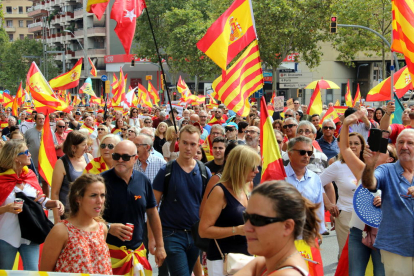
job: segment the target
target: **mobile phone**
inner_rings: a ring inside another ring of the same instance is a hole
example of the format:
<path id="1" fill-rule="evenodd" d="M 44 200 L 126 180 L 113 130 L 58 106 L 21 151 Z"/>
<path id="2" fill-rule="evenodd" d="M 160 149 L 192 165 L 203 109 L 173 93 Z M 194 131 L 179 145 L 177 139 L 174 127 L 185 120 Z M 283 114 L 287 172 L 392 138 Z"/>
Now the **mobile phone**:
<path id="1" fill-rule="evenodd" d="M 7 141 L 7 138 L 4 134 L 2 137 L 3 141 Z"/>
<path id="2" fill-rule="evenodd" d="M 377 152 L 380 150 L 381 146 L 382 136 L 382 132 L 380 129 L 372 128 L 371 127 L 368 139 L 368 144 L 371 151 Z"/>

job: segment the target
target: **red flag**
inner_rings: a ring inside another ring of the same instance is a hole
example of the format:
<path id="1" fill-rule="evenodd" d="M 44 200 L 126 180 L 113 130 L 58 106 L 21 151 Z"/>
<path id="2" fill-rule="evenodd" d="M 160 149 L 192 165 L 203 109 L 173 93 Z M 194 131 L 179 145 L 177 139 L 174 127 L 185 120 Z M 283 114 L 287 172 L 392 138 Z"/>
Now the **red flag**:
<path id="1" fill-rule="evenodd" d="M 136 18 L 140 16 L 144 8 L 146 8 L 145 0 L 115 0 L 112 9 L 111 13 L 110 18 L 118 22 L 114 30 L 115 31 L 123 46 L 126 54 L 129 54 L 136 27 Z"/>

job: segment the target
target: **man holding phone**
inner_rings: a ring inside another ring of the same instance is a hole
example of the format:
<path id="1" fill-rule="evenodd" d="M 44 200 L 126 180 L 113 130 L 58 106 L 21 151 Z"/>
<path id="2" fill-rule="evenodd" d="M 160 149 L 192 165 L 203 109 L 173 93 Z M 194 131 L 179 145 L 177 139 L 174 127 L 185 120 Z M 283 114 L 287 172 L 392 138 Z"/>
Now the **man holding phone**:
<path id="1" fill-rule="evenodd" d="M 387 103 L 387 104 L 385 113 L 382 118 L 380 124 L 380 129 L 388 131 L 390 133 L 390 137 L 389 137 L 394 145 L 396 142 L 396 140 L 399 134 L 405 129 L 413 128 L 414 126 L 414 112 L 409 112 L 409 109 L 405 110 L 404 109 L 403 118 L 408 116 L 411 122 L 407 125 L 399 124 L 391 124 L 390 126 L 390 117 L 393 112 L 394 114 L 395 108 L 395 101 L 391 101 Z"/>

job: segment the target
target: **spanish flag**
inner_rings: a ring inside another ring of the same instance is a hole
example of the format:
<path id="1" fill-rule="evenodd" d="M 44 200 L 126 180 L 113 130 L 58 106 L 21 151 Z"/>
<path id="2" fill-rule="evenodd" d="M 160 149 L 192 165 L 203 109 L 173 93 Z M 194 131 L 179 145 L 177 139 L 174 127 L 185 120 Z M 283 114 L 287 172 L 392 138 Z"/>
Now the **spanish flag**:
<path id="1" fill-rule="evenodd" d="M 361 94 L 359 86 L 359 82 L 357 85 L 357 89 L 353 103 L 353 107 L 354 107 L 356 103 L 361 101 Z"/>
<path id="2" fill-rule="evenodd" d="M 77 95 L 75 95 L 72 103 L 74 106 L 79 105 L 81 102 L 81 100 L 79 96 Z"/>
<path id="3" fill-rule="evenodd" d="M 251 0 L 235 0 L 231 6 L 211 25 L 202 39 L 197 44 L 198 49 L 205 53 L 209 57 L 221 68 L 225 71 L 228 64 L 246 47 L 257 37 Z"/>
<path id="4" fill-rule="evenodd" d="M 70 71 L 59 76 L 49 81 L 51 87 L 55 90 L 62 90 L 74 88 L 78 86 L 81 73 L 82 65 L 83 58 L 82 58 L 78 60 L 78 61 Z"/>
<path id="5" fill-rule="evenodd" d="M 148 91 L 146 90 L 144 86 L 139 83 L 138 86 L 138 103 L 142 105 L 142 106 L 146 106 L 151 107 L 153 106 L 150 99 Z"/>
<path id="6" fill-rule="evenodd" d="M 319 83 L 317 83 L 314 91 L 311 97 L 307 112 L 308 115 L 312 115 L 316 114 L 320 115 L 322 112 L 323 105 L 322 102 L 321 94 L 319 86 Z"/>
<path id="7" fill-rule="evenodd" d="M 353 107 L 353 103 L 352 96 L 349 83 L 349 79 L 348 78 L 347 87 L 347 88 L 345 96 L 345 104 L 349 107 Z"/>
<path id="8" fill-rule="evenodd" d="M 50 124 L 49 113 L 45 113 L 45 121 L 41 136 L 40 148 L 39 149 L 38 163 L 39 173 L 51 187 L 53 171 L 57 160 L 56 153 L 54 145 L 53 136 L 51 131 Z"/>
<path id="9" fill-rule="evenodd" d="M 90 63 L 91 68 L 90 72 L 92 76 L 96 77 L 97 75 L 97 71 L 95 66 L 90 58 L 88 56 L 89 65 Z"/>
<path id="10" fill-rule="evenodd" d="M 104 105 L 103 104 L 103 102 L 101 98 L 93 96 L 91 96 L 89 103 L 92 104 Z"/>
<path id="11" fill-rule="evenodd" d="M 272 119 L 268 112 L 264 95 L 260 100 L 261 108 L 260 129 L 261 153 L 262 158 L 263 162 L 262 169 L 261 182 L 272 180 L 284 180 L 286 177 L 286 173 L 283 164 L 283 160 L 281 154 L 275 135 L 272 125 Z"/>
<path id="12" fill-rule="evenodd" d="M 21 82 L 17 92 L 14 99 L 13 98 L 12 111 L 12 115 L 14 116 L 18 116 L 18 108 L 22 106 L 23 102 L 23 97 L 24 97 L 22 85 L 22 82 Z"/>
<path id="13" fill-rule="evenodd" d="M 184 102 L 186 101 L 193 96 L 187 85 L 180 75 L 178 82 L 177 83 L 177 89 L 180 94 L 181 94 L 184 101 Z"/>
<path id="14" fill-rule="evenodd" d="M 115 106 L 119 106 L 121 102 L 125 100 L 125 91 L 127 79 L 127 73 L 125 76 L 122 70 L 122 68 L 120 68 L 120 75 L 119 82 L 117 79 L 114 83 L 113 90 L 114 88 L 115 92 L 113 91 L 114 97 L 113 95 L 112 104 Z"/>
<path id="15" fill-rule="evenodd" d="M 158 93 L 158 92 L 155 88 L 151 82 L 152 81 L 148 81 L 148 90 L 150 98 L 152 99 L 155 104 L 157 104 L 160 100 Z"/>
<path id="16" fill-rule="evenodd" d="M 100 21 L 106 9 L 109 2 L 109 0 L 88 0 L 87 3 L 86 11 L 89 13 L 91 13 L 95 14 L 98 19 Z"/>
<path id="17" fill-rule="evenodd" d="M 328 119 L 332 119 L 334 122 L 335 123 L 339 122 L 340 119 L 334 107 L 332 105 L 327 111 L 324 116 L 320 121 L 320 126 L 324 120 Z"/>
<path id="18" fill-rule="evenodd" d="M 304 240 L 295 240 L 295 246 L 307 263 L 308 267 L 309 275 L 312 276 L 322 276 L 324 275 L 322 258 L 320 253 L 320 249 L 318 245 L 318 241 L 319 240 L 315 239 L 315 245 L 317 246 L 311 246 L 307 244 Z"/>

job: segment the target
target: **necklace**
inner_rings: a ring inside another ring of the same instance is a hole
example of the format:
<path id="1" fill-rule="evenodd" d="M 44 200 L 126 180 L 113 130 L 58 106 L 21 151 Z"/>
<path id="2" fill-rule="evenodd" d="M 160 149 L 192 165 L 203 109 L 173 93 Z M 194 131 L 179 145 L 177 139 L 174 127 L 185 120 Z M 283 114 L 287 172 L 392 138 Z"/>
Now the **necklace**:
<path id="1" fill-rule="evenodd" d="M 298 253 L 299 253 L 299 251 L 295 251 L 294 253 L 288 256 L 281 261 L 275 266 L 277 268 L 274 270 L 277 270 L 281 264 L 282 264 L 288 259 Z"/>

